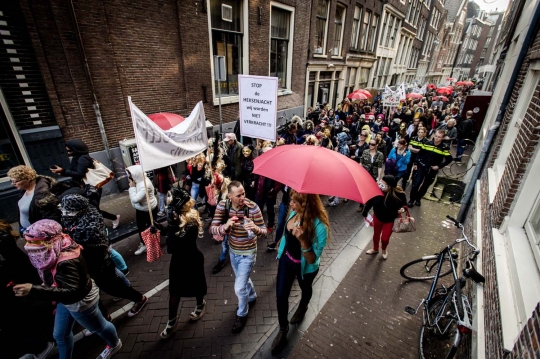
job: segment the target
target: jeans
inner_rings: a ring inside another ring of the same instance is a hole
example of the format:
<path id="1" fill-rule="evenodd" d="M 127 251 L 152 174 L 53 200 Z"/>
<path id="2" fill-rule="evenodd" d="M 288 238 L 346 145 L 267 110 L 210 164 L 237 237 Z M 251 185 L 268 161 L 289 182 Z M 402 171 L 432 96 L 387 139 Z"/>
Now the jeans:
<path id="1" fill-rule="evenodd" d="M 161 212 L 165 213 L 165 212 L 167 193 L 164 193 L 158 192 L 158 203 L 159 212 Z"/>
<path id="2" fill-rule="evenodd" d="M 200 185 L 199 183 L 194 183 L 193 181 L 190 193 L 192 198 L 192 199 L 196 201 L 199 195 Z"/>
<path id="3" fill-rule="evenodd" d="M 109 247 L 109 253 L 111 258 L 115 265 L 118 269 L 123 271 L 127 269 L 128 268 L 126 263 L 123 258 L 116 250 L 111 247 Z"/>
<path id="4" fill-rule="evenodd" d="M 107 342 L 110 347 L 115 347 L 119 340 L 116 329 L 113 324 L 105 320 L 98 308 L 97 303 L 82 312 L 70 312 L 63 304 L 59 303 L 56 308 L 55 323 L 53 336 L 57 344 L 58 348 L 59 358 L 64 359 L 72 358 L 72 353 L 74 344 L 72 331 L 75 321 L 87 329 L 98 335 Z"/>
<path id="5" fill-rule="evenodd" d="M 276 200 L 275 198 L 269 198 L 265 200 L 259 200 L 261 199 L 256 200 L 256 203 L 260 209 L 262 214 L 265 205 L 266 205 L 267 211 L 268 227 L 272 228 L 274 226 L 275 222 L 275 211 L 274 207 Z"/>
<path id="6" fill-rule="evenodd" d="M 283 235 L 286 221 L 287 214 L 289 207 L 290 206 L 282 201 L 279 207 L 278 215 L 278 219 L 276 231 L 276 234 L 274 242 L 276 243 L 280 240 Z"/>
<path id="7" fill-rule="evenodd" d="M 304 274 L 303 279 L 301 272 L 301 264 L 292 262 L 284 252 L 279 261 L 276 285 L 276 291 L 279 328 L 286 328 L 289 323 L 288 319 L 289 303 L 289 297 L 295 278 L 297 279 L 301 290 L 301 300 L 299 304 L 300 307 L 306 307 L 309 303 L 313 293 L 312 285 L 319 270 L 318 269 L 314 272 Z"/>
<path id="8" fill-rule="evenodd" d="M 225 235 L 223 240 L 221 244 L 221 251 L 219 259 L 220 262 L 223 261 L 227 260 L 226 259 L 229 254 L 228 235 Z"/>
<path id="9" fill-rule="evenodd" d="M 117 268 L 115 268 L 115 273 L 118 278 L 121 279 L 126 286 L 131 286 L 131 284 L 128 278 Z"/>
<path id="10" fill-rule="evenodd" d="M 465 150 L 465 139 L 458 139 L 456 151 L 456 158 L 461 159 L 462 156 Z"/>
<path id="11" fill-rule="evenodd" d="M 389 243 L 390 236 L 392 235 L 393 222 L 388 223 L 384 223 L 378 220 L 375 214 L 373 216 L 373 226 L 374 230 L 373 241 L 373 249 L 378 252 L 379 248 L 379 242 L 382 242 L 382 250 L 386 250 Z"/>
<path id="12" fill-rule="evenodd" d="M 422 199 L 433 182 L 439 170 L 434 170 L 429 166 L 424 166 L 418 165 L 414 176 L 412 182 L 412 186 L 410 196 L 410 201 L 416 201 Z"/>
<path id="13" fill-rule="evenodd" d="M 234 290 L 238 298 L 238 305 L 237 316 L 242 317 L 246 317 L 248 314 L 248 303 L 254 301 L 257 296 L 252 282 L 250 276 L 251 271 L 256 261 L 256 254 L 248 255 L 238 255 L 231 252 L 230 255 L 231 265 L 235 274 Z"/>

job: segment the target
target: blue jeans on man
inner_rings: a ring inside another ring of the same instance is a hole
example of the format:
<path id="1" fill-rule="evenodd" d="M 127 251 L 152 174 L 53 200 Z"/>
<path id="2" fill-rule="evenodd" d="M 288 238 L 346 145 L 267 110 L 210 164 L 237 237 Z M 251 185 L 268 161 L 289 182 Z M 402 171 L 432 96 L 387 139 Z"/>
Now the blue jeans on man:
<path id="1" fill-rule="evenodd" d="M 286 219 L 289 207 L 289 204 L 282 201 L 279 207 L 278 213 L 278 217 L 276 231 L 276 235 L 274 241 L 276 243 L 280 240 L 283 235 L 286 221 Z"/>
<path id="2" fill-rule="evenodd" d="M 251 271 L 256 261 L 256 254 L 248 255 L 238 255 L 232 252 L 230 252 L 231 265 L 235 274 L 234 290 L 238 298 L 238 304 L 237 317 L 246 317 L 248 314 L 249 306 L 249 302 L 253 302 L 257 297 L 253 284 L 250 278 Z"/>
<path id="3" fill-rule="evenodd" d="M 87 329 L 96 334 L 106 341 L 109 346 L 113 348 L 118 344 L 119 339 L 116 329 L 113 324 L 107 321 L 102 315 L 96 303 L 89 308 L 81 312 L 70 312 L 63 304 L 59 303 L 56 308 L 55 321 L 53 336 L 57 344 L 60 359 L 68 359 L 72 357 L 74 342 L 72 331 L 75 321 Z"/>
<path id="4" fill-rule="evenodd" d="M 228 236 L 229 235 L 225 235 L 223 240 L 221 244 L 221 251 L 219 259 L 220 262 L 225 261 L 229 253 Z"/>

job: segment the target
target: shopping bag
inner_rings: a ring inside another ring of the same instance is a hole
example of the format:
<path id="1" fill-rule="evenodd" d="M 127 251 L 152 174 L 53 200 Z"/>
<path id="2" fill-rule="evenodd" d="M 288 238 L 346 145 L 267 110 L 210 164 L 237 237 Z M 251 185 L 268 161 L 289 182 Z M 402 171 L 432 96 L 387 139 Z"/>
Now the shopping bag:
<path id="1" fill-rule="evenodd" d="M 397 218 L 394 220 L 393 229 L 392 227 L 393 232 L 399 233 L 406 232 L 412 232 L 416 231 L 416 228 L 415 219 L 410 216 L 409 210 L 410 209 L 406 208 L 404 213 L 399 213 Z"/>
<path id="2" fill-rule="evenodd" d="M 215 192 L 211 184 L 205 187 L 206 192 L 207 196 L 207 201 L 210 206 L 217 206 L 217 201 L 216 197 Z"/>
<path id="3" fill-rule="evenodd" d="M 110 180 L 114 178 L 114 172 L 113 172 L 99 161 L 94 159 L 93 162 L 95 168 L 90 168 L 83 179 L 83 183 L 91 185 L 98 189 L 102 187 L 107 184 Z"/>
<path id="4" fill-rule="evenodd" d="M 155 228 L 156 233 L 151 233 L 151 228 L 149 228 L 144 231 L 140 234 L 147 249 L 147 261 L 152 262 L 157 261 L 163 254 L 160 244 L 160 231 Z"/>
<path id="5" fill-rule="evenodd" d="M 365 227 L 373 226 L 373 218 L 371 214 L 368 214 L 366 218 L 365 216 Z"/>

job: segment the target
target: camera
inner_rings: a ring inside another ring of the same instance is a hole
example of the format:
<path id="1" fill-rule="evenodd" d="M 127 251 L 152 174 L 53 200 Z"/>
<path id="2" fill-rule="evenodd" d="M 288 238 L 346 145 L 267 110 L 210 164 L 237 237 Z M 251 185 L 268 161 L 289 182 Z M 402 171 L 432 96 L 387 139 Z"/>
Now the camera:
<path id="1" fill-rule="evenodd" d="M 286 121 L 284 124 L 277 127 L 276 131 L 278 135 L 281 135 L 288 132 L 290 128 L 291 121 L 287 120 Z"/>

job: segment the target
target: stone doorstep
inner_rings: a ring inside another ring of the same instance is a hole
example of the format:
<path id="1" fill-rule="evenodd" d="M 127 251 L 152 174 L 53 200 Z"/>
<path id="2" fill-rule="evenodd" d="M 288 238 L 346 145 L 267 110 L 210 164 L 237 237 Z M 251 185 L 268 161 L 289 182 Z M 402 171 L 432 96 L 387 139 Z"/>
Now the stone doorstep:
<path id="1" fill-rule="evenodd" d="M 372 240 L 373 232 L 373 228 L 362 225 L 361 229 L 352 234 L 344 244 L 340 247 L 338 255 L 329 263 L 324 271 L 318 274 L 313 286 L 313 295 L 307 312 L 302 322 L 298 325 L 290 325 L 287 347 L 280 352 L 279 357 L 287 357 L 293 350 L 296 344 L 308 329 L 331 296 L 357 260 L 366 247 Z M 270 328 L 251 351 L 246 354 L 244 358 L 260 358 L 271 359 L 276 357 L 271 355 L 271 345 L 279 330 L 279 325 L 276 321 Z M 295 313 L 300 300 L 300 296 L 296 296 L 290 304 L 290 309 L 289 314 Z"/>

